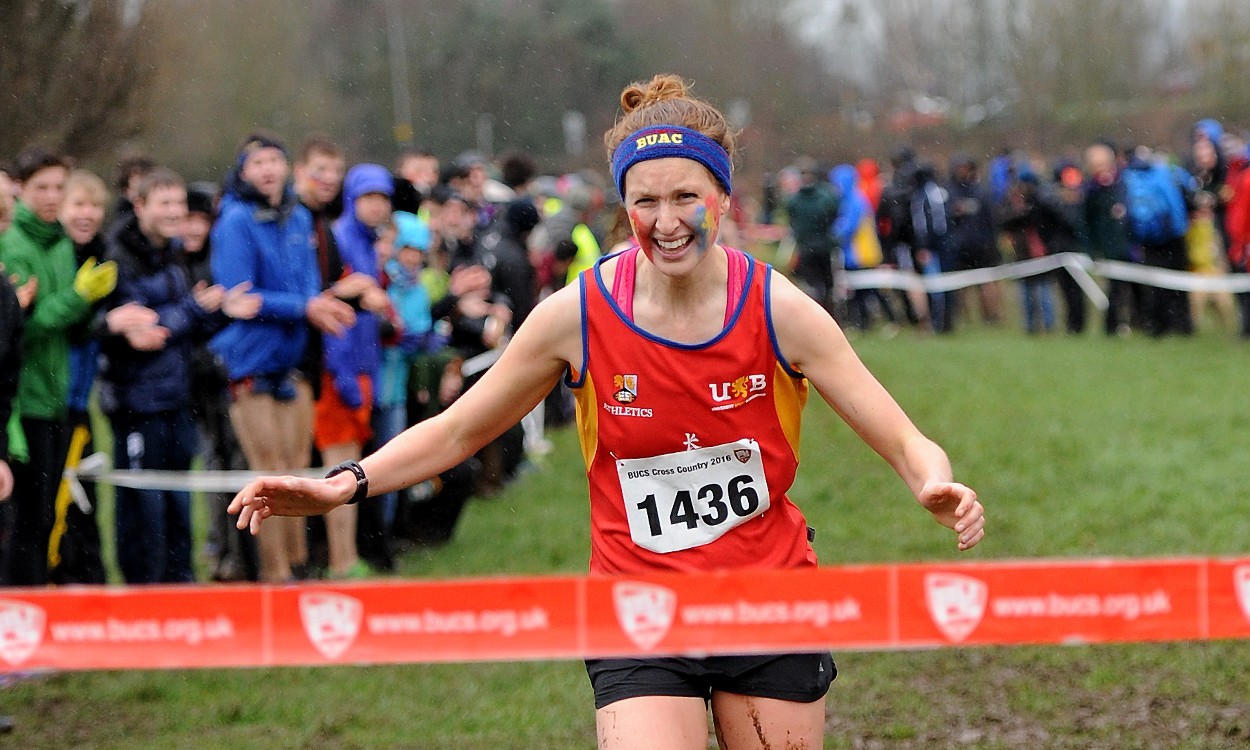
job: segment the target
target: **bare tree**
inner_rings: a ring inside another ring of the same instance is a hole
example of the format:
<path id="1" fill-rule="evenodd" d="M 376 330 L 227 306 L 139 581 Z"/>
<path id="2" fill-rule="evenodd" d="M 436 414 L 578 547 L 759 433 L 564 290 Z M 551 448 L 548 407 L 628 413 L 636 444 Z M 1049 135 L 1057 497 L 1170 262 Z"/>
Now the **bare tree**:
<path id="1" fill-rule="evenodd" d="M 117 0 L 2 0 L 0 16 L 5 19 L 5 31 L 0 34 L 0 131 L 0 155 L 9 156 L 31 142 L 41 142 L 81 158 L 106 151 L 147 124 L 147 91 L 154 65 L 148 22 L 154 10 L 147 4 Z"/>

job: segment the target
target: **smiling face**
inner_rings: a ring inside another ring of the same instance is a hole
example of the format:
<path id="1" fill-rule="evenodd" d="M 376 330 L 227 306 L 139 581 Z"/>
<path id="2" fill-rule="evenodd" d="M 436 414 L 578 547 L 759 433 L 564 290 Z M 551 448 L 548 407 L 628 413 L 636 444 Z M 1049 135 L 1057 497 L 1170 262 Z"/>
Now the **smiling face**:
<path id="1" fill-rule="evenodd" d="M 196 212 L 187 214 L 182 226 L 181 237 L 184 251 L 189 254 L 200 253 L 207 244 L 212 226 L 211 218 L 202 213 Z"/>
<path id="2" fill-rule="evenodd" d="M 304 162 L 295 164 L 294 177 L 297 192 L 304 203 L 314 209 L 323 208 L 336 198 L 342 186 L 345 169 L 345 163 L 342 157 L 320 151 L 312 151 Z"/>
<path id="3" fill-rule="evenodd" d="M 631 167 L 626 175 L 624 201 L 634 235 L 647 258 L 664 273 L 679 274 L 692 269 L 716 243 L 721 219 L 730 207 L 730 198 L 704 166 L 693 160 L 673 157 L 643 161 Z"/>
<path id="4" fill-rule="evenodd" d="M 160 185 L 152 188 L 148 194 L 135 202 L 134 208 L 140 231 L 158 246 L 163 246 L 181 234 L 187 214 L 186 188 L 178 185 Z"/>
<path id="5" fill-rule="evenodd" d="M 105 206 L 92 191 L 81 187 L 67 189 L 59 213 L 59 218 L 66 232 L 75 243 L 81 245 L 85 244 L 97 235 L 102 226 L 105 214 Z"/>

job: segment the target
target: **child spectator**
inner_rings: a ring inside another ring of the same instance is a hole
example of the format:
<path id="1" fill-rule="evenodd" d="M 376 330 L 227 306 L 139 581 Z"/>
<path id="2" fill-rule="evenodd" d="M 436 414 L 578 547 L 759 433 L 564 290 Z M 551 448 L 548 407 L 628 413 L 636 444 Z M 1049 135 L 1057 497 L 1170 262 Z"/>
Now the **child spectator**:
<path id="1" fill-rule="evenodd" d="M 336 335 L 324 337 L 325 366 L 314 418 L 314 441 L 327 466 L 361 458 L 364 445 L 372 438 L 371 419 L 375 385 L 381 361 L 379 319 L 389 311 L 389 298 L 376 282 L 380 279 L 375 244 L 380 229 L 391 220 L 394 180 L 384 166 L 363 163 L 350 168 L 344 181 L 344 211 L 332 226 L 345 277 L 360 273 L 375 281 L 349 302 L 358 310 L 355 322 Z M 359 559 L 356 541 L 358 507 L 349 504 L 325 516 L 328 551 L 328 573 L 331 578 L 364 577 L 369 568 Z"/>
<path id="2" fill-rule="evenodd" d="M 83 508 L 71 500 L 69 483 L 63 481 L 57 492 L 54 523 L 50 547 L 51 581 L 61 584 L 101 584 L 105 582 L 105 573 L 101 557 L 99 529 L 93 509 L 97 507 L 94 482 L 82 485 L 88 505 Z M 74 244 L 76 261 L 80 266 L 92 258 L 104 258 L 106 253 L 105 241 L 101 235 L 109 193 L 103 180 L 93 173 L 83 170 L 74 170 L 67 179 L 58 219 Z M 82 324 L 71 328 L 70 373 L 68 409 L 69 447 L 66 462 L 67 468 L 76 466 L 84 454 L 92 450 L 93 440 L 87 402 L 97 374 L 100 347 L 98 333 L 89 316 Z M 114 316 L 114 323 L 130 314 L 139 314 L 148 325 L 154 322 L 154 314 L 144 308 L 140 311 L 123 311 Z"/>
<path id="3" fill-rule="evenodd" d="M 431 295 L 422 280 L 426 255 L 432 238 L 429 227 L 415 215 L 405 212 L 396 212 L 393 217 L 396 230 L 393 244 L 394 254 L 384 265 L 388 293 L 398 326 L 396 341 L 384 347 L 382 367 L 377 391 L 375 420 L 375 444 L 382 445 L 411 425 L 408 408 L 410 372 L 427 357 L 446 343 L 446 337 L 436 332 L 431 311 Z M 398 493 L 389 493 L 380 499 L 383 510 L 383 520 L 388 531 L 394 525 L 398 504 Z"/>
<path id="4" fill-rule="evenodd" d="M 17 446 L 10 444 L 6 427 L 13 412 L 13 402 L 16 395 L 21 359 L 21 338 L 24 316 L 14 289 L 4 272 L 0 272 L 0 505 L 0 515 L 4 515 L 9 506 L 5 503 L 13 492 L 14 480 L 10 464 Z M 0 535 L 0 539 L 6 547 L 9 539 Z"/>

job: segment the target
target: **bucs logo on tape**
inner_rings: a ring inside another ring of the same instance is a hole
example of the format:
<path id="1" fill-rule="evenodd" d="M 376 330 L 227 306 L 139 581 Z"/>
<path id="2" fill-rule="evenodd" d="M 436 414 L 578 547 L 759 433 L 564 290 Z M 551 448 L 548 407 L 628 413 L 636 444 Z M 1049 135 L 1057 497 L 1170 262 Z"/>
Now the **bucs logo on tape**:
<path id="1" fill-rule="evenodd" d="M 350 647 L 359 633 L 363 610 L 361 602 L 355 598 L 331 592 L 311 592 L 300 595 L 299 606 L 301 621 L 306 634 L 315 648 L 327 659 L 336 659 Z"/>
<path id="2" fill-rule="evenodd" d="M 43 609 L 25 602 L 0 599 L 0 657 L 11 666 L 17 666 L 24 662 L 31 656 L 41 643 L 46 623 L 46 615 Z"/>
<path id="3" fill-rule="evenodd" d="M 676 607 L 676 594 L 670 589 L 656 585 L 624 581 L 613 586 L 613 601 L 618 622 L 629 639 L 642 650 L 650 650 L 664 638 L 672 624 Z"/>
<path id="4" fill-rule="evenodd" d="M 1250 565 L 1237 567 L 1234 572 L 1234 583 L 1238 602 L 1244 616 L 1250 622 Z"/>
<path id="5" fill-rule="evenodd" d="M 975 630 L 984 615 L 988 598 L 988 588 L 983 581 L 964 575 L 949 573 L 931 573 L 925 576 L 925 599 L 930 616 L 937 627 L 950 641 L 961 642 Z"/>

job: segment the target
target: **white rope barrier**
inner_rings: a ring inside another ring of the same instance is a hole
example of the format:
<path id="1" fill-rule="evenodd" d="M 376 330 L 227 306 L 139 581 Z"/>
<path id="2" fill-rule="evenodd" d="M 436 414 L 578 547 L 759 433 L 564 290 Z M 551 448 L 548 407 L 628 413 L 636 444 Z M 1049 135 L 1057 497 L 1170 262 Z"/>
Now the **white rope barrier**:
<path id="1" fill-rule="evenodd" d="M 1214 276 L 1165 269 L 1118 261 L 1096 261 L 1082 253 L 1062 253 L 1040 258 L 1008 263 L 993 267 L 927 275 L 922 275 L 912 271 L 882 268 L 846 272 L 846 286 L 852 289 L 891 289 L 941 293 L 998 281 L 1020 279 L 1061 269 L 1070 274 L 1093 304 L 1100 310 L 1107 310 L 1108 300 L 1094 276 L 1181 291 L 1222 292 L 1237 293 L 1250 292 L 1250 274 L 1234 274 Z"/>

